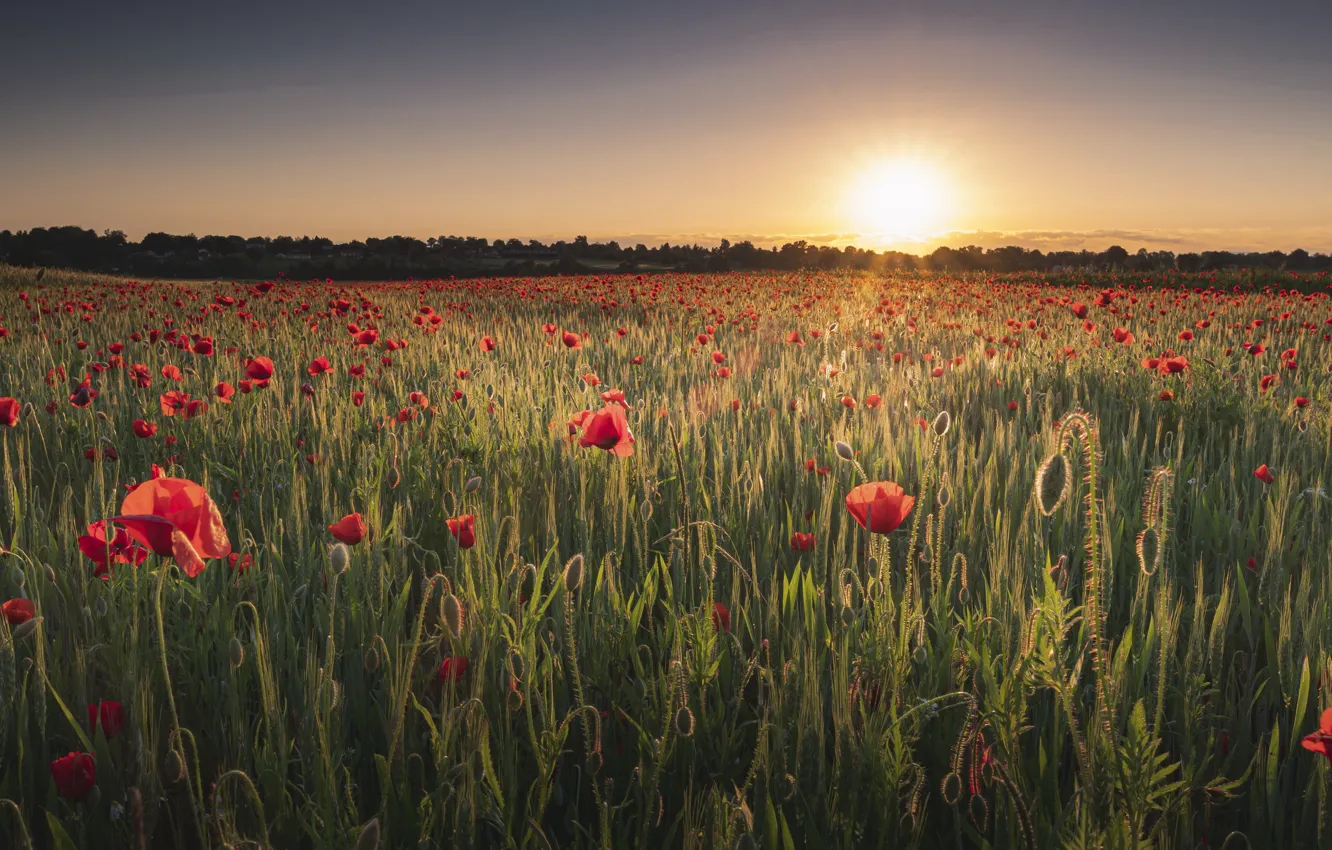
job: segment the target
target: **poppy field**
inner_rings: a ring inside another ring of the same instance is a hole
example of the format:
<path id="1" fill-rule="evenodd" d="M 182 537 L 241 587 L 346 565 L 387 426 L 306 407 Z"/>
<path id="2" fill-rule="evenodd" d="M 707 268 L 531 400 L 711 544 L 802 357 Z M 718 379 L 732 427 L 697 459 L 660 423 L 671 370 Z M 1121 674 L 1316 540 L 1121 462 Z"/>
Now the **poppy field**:
<path id="1" fill-rule="evenodd" d="M 826 272 L 624 275 L 383 283 L 138 281 L 0 266 L 0 847 L 293 848 L 1297 847 L 1332 842 L 1332 523 L 1326 489 L 1332 479 L 1332 277 L 1271 272 L 963 276 Z"/>

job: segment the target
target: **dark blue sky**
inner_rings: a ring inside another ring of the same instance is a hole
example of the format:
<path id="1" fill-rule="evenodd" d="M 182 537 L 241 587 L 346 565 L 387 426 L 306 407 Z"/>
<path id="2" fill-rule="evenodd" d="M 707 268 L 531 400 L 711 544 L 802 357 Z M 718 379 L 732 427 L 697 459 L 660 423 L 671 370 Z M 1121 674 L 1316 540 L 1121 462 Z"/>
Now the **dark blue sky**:
<path id="1" fill-rule="evenodd" d="M 907 156 L 928 160 L 956 184 L 952 230 L 1015 233 L 1116 230 L 1258 243 L 1332 231 L 1332 2 L 1143 2 L 786 2 L 352 3 L 27 2 L 7 4 L 0 14 L 0 186 L 0 228 L 72 222 L 98 228 L 317 232 L 346 236 L 392 231 L 502 235 L 848 235 L 856 230 L 837 197 L 864 163 Z"/>

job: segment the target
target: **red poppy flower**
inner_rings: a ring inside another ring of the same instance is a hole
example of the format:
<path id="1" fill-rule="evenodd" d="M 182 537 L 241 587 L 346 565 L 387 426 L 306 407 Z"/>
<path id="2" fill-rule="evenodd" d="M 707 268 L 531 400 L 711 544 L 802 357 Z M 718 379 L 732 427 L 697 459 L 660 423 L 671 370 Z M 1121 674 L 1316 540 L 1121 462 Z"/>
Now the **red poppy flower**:
<path id="1" fill-rule="evenodd" d="M 372 346 L 378 339 L 378 331 L 374 329 L 367 329 L 365 330 L 353 333 L 353 341 L 356 346 L 362 348 Z"/>
<path id="2" fill-rule="evenodd" d="M 871 409 L 876 409 L 880 407 L 882 402 L 881 396 L 877 394 L 869 394 L 864 400 L 864 406 Z"/>
<path id="3" fill-rule="evenodd" d="M 11 428 L 16 427 L 19 421 L 21 410 L 21 404 L 15 398 L 9 397 L 0 397 L 0 423 Z"/>
<path id="4" fill-rule="evenodd" d="M 132 429 L 134 434 L 141 439 L 147 439 L 152 437 L 157 433 L 158 427 L 156 424 L 150 423 L 140 417 L 132 422 Z"/>
<path id="5" fill-rule="evenodd" d="M 438 677 L 441 682 L 451 681 L 458 682 L 466 672 L 469 666 L 468 659 L 464 656 L 450 656 L 442 661 L 438 671 Z"/>
<path id="6" fill-rule="evenodd" d="M 627 457 L 633 454 L 635 441 L 629 428 L 624 409 L 616 405 L 609 405 L 584 420 L 582 424 L 583 432 L 578 444 L 584 448 L 595 447 L 611 452 L 618 457 Z"/>
<path id="7" fill-rule="evenodd" d="M 233 572 L 244 575 L 254 563 L 254 558 L 252 553 L 245 553 L 243 556 L 233 551 L 227 558 L 228 563 Z"/>
<path id="8" fill-rule="evenodd" d="M 192 350 L 194 354 L 202 356 L 212 356 L 214 353 L 214 344 L 212 339 L 208 337 L 203 337 L 194 343 Z"/>
<path id="9" fill-rule="evenodd" d="M 562 343 L 568 348 L 577 350 L 583 348 L 582 341 L 578 334 L 568 331 L 562 333 Z"/>
<path id="10" fill-rule="evenodd" d="M 557 332 L 558 328 L 555 324 L 549 323 L 544 323 L 542 327 L 543 332 L 548 335 L 553 335 Z"/>
<path id="11" fill-rule="evenodd" d="M 125 529 L 102 520 L 88 525 L 86 534 L 79 537 L 77 543 L 81 552 L 95 564 L 94 575 L 99 577 L 110 578 L 110 564 L 142 564 L 148 553 L 146 549 L 134 543 Z M 108 539 L 108 531 L 112 532 Z"/>
<path id="12" fill-rule="evenodd" d="M 90 754 L 83 752 L 72 752 L 51 762 L 50 771 L 58 793 L 62 798 L 75 802 L 85 799 L 96 783 L 95 760 Z"/>
<path id="13" fill-rule="evenodd" d="M 1319 729 L 1303 738 L 1301 744 L 1306 750 L 1323 754 L 1332 764 L 1332 708 L 1328 708 L 1321 714 Z"/>
<path id="14" fill-rule="evenodd" d="M 124 725 L 124 712 L 121 703 L 114 701 L 102 701 L 95 705 L 89 703 L 88 707 L 89 726 L 91 731 L 95 733 L 99 722 L 107 739 L 112 739 L 121 731 Z"/>
<path id="15" fill-rule="evenodd" d="M 1272 484 L 1275 479 L 1274 475 L 1269 469 L 1267 464 L 1263 464 L 1253 471 L 1254 476 L 1266 484 Z"/>
<path id="16" fill-rule="evenodd" d="M 894 482 L 873 482 L 857 486 L 846 497 L 846 507 L 860 526 L 874 533 L 888 534 L 900 526 L 909 514 L 914 504 L 914 497 L 906 495 L 901 487 Z"/>
<path id="17" fill-rule="evenodd" d="M 168 380 L 178 382 L 182 380 L 183 374 L 179 368 L 171 364 L 167 364 L 162 367 L 161 372 L 162 376 Z"/>
<path id="18" fill-rule="evenodd" d="M 610 389 L 600 394 L 600 398 L 608 404 L 617 404 L 627 410 L 632 408 L 627 404 L 624 392 L 618 389 Z"/>
<path id="19" fill-rule="evenodd" d="M 0 604 L 0 612 L 11 626 L 19 625 L 32 619 L 35 614 L 35 606 L 31 600 L 23 598 L 15 598 Z"/>
<path id="20" fill-rule="evenodd" d="M 221 382 L 215 386 L 214 393 L 219 403 L 231 404 L 236 391 L 232 385 L 226 382 Z"/>
<path id="21" fill-rule="evenodd" d="M 811 533 L 796 532 L 792 534 L 790 543 L 793 551 L 801 552 L 810 550 L 814 547 L 816 540 L 816 535 Z"/>
<path id="22" fill-rule="evenodd" d="M 729 633 L 731 629 L 731 617 L 729 609 L 726 605 L 720 602 L 714 602 L 712 605 L 711 615 L 714 626 L 720 631 L 724 633 Z"/>
<path id="23" fill-rule="evenodd" d="M 715 351 L 710 355 L 714 363 L 719 365 L 727 359 L 725 354 L 719 351 Z"/>
<path id="24" fill-rule="evenodd" d="M 461 549 L 471 549 L 475 544 L 474 514 L 468 514 L 453 518 L 446 519 L 447 527 Z"/>
<path id="25" fill-rule="evenodd" d="M 582 381 L 589 387 L 594 387 L 601 384 L 600 378 L 594 373 L 589 372 L 581 376 Z"/>
<path id="26" fill-rule="evenodd" d="M 354 391 L 352 394 L 352 399 L 354 406 L 358 407 L 362 406 L 365 397 L 365 393 L 361 391 Z"/>
<path id="27" fill-rule="evenodd" d="M 484 353 L 488 353 L 494 351 L 497 346 L 496 342 L 491 336 L 483 336 L 479 344 L 480 350 Z"/>
<path id="28" fill-rule="evenodd" d="M 1126 345 L 1132 345 L 1135 340 L 1134 335 L 1127 329 L 1116 327 L 1113 331 L 1113 336 L 1116 342 Z"/>
<path id="29" fill-rule="evenodd" d="M 254 381 L 261 388 L 266 387 L 275 372 L 274 365 L 271 359 L 265 356 L 261 356 L 251 359 L 246 367 L 245 374 L 247 379 Z"/>
<path id="30" fill-rule="evenodd" d="M 69 396 L 69 401 L 72 406 L 80 408 L 87 408 L 98 395 L 98 391 L 91 387 L 91 379 L 90 375 L 85 374 L 84 379 Z"/>
<path id="31" fill-rule="evenodd" d="M 846 395 L 841 398 L 841 404 L 848 409 L 855 409 L 857 405 L 855 399 L 849 395 Z"/>
<path id="32" fill-rule="evenodd" d="M 358 511 L 345 516 L 335 524 L 327 527 L 336 540 L 348 545 L 355 545 L 363 539 L 367 532 L 367 527 Z"/>
<path id="33" fill-rule="evenodd" d="M 332 370 L 331 364 L 327 357 L 323 356 L 318 356 L 312 360 L 307 369 L 307 373 L 311 376 L 316 376 L 324 374 Z"/>
<path id="34" fill-rule="evenodd" d="M 1309 398 L 1301 396 L 1296 396 L 1293 400 L 1294 405 L 1298 408 L 1303 408 L 1309 406 Z"/>
<path id="35" fill-rule="evenodd" d="M 205 559 L 222 558 L 231 552 L 229 540 L 218 509 L 203 487 L 191 481 L 177 478 L 155 478 L 136 487 L 122 502 L 119 515 L 111 519 L 125 526 L 130 536 L 160 556 L 172 556 L 185 574 L 193 579 L 206 567 Z"/>
<path id="36" fill-rule="evenodd" d="M 1086 304 L 1079 302 L 1075 302 L 1069 306 L 1074 315 L 1079 319 L 1086 319 L 1088 314 L 1088 308 Z"/>

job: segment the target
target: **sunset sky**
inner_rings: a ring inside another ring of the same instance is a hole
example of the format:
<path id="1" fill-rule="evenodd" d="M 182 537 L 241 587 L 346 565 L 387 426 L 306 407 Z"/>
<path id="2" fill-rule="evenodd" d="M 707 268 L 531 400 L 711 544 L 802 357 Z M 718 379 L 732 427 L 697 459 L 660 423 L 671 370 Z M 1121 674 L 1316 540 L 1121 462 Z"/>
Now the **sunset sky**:
<path id="1" fill-rule="evenodd" d="M 8 3 L 0 23 L 0 230 L 67 224 L 128 232 L 321 235 L 340 240 L 397 234 L 644 241 L 791 240 L 920 250 L 942 243 L 1041 247 L 1332 249 L 1332 3 L 1322 0 L 1173 2 L 1166 0 L 995 2 L 956 0 L 878 2 L 753 0 L 669 2 L 299 3 L 59 2 Z"/>

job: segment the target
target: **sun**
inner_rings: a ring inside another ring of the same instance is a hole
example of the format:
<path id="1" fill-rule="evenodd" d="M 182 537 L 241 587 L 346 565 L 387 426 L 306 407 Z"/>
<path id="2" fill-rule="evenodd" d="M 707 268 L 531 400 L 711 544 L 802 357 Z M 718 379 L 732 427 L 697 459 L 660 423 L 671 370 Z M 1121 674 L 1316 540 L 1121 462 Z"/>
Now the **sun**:
<path id="1" fill-rule="evenodd" d="M 848 192 L 848 217 L 853 226 L 874 236 L 895 239 L 921 238 L 944 226 L 951 211 L 951 189 L 942 172 L 931 163 L 917 159 L 900 158 L 876 162 L 854 177 Z"/>

